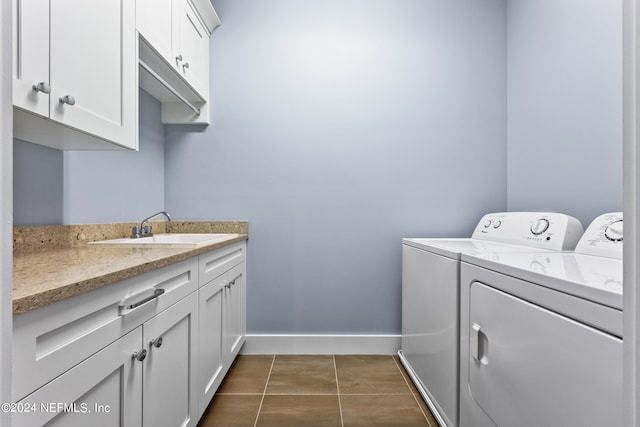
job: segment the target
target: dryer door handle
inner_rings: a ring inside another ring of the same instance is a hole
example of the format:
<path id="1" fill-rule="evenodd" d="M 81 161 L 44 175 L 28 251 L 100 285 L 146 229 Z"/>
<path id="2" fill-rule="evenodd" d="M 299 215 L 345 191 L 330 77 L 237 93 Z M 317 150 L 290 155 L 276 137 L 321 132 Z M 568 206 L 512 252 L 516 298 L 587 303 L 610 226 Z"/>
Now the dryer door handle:
<path id="1" fill-rule="evenodd" d="M 470 340 L 470 354 L 476 362 L 485 365 L 488 363 L 488 340 L 486 334 L 481 330 L 481 326 L 474 322 L 471 329 Z"/>

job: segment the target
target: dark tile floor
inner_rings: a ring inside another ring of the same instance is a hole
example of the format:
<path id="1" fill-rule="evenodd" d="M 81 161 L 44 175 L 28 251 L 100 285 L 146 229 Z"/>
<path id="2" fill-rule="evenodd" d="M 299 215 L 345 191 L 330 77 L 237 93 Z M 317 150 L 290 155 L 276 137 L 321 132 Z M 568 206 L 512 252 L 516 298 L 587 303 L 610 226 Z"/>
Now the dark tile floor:
<path id="1" fill-rule="evenodd" d="M 197 427 L 320 427 L 324 426 L 349 427 L 404 427 L 423 426 L 438 427 L 436 422 L 408 377 L 397 356 L 362 355 L 239 355 Z"/>

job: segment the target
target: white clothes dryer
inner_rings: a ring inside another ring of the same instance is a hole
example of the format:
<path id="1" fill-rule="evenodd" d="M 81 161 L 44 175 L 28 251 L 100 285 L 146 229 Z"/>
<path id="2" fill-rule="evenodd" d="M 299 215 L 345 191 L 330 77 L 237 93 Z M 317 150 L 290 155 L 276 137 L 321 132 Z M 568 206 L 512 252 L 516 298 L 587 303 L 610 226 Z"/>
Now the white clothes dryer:
<path id="1" fill-rule="evenodd" d="M 584 229 L 576 218 L 556 213 L 521 212 L 490 213 L 482 217 L 470 238 L 453 239 L 405 238 L 402 247 L 402 348 L 399 352 L 400 359 L 437 420 L 443 426 L 457 426 L 459 410 L 459 374 L 460 262 L 461 254 L 484 254 L 560 250 L 573 250 Z"/>
<path id="2" fill-rule="evenodd" d="M 595 219 L 584 234 L 573 253 L 540 253 L 462 254 L 461 261 L 460 427 L 561 426 L 621 426 L 622 422 L 622 212 L 604 214 Z"/>

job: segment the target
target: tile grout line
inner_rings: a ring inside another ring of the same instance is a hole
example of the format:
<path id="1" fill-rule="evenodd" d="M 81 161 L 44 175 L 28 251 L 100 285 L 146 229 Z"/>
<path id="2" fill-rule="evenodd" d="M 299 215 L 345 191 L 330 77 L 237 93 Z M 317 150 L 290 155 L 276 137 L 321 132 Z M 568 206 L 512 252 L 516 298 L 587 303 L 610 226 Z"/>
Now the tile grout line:
<path id="1" fill-rule="evenodd" d="M 336 389 L 339 407 L 339 410 L 341 422 L 341 427 L 344 427 L 343 413 L 342 408 L 341 401 L 341 397 L 338 379 L 337 368 L 337 366 L 335 354 L 333 354 L 333 358 L 334 370 L 336 382 Z"/>
<path id="2" fill-rule="evenodd" d="M 257 412 L 256 417 L 254 424 L 254 427 L 257 427 L 258 420 L 266 394 L 266 392 L 269 382 L 272 371 L 275 363 L 276 356 L 274 353 L 272 360 L 271 366 L 269 372 L 262 395 L 262 396 L 259 407 Z"/>
<path id="3" fill-rule="evenodd" d="M 399 366 L 398 361 L 395 357 L 392 356 L 392 358 L 397 367 L 409 390 L 414 399 L 415 402 L 418 406 L 418 408 L 423 415 L 429 427 L 433 427 L 429 419 L 425 413 L 416 396 L 416 395 L 412 390 L 410 385 L 408 382 L 407 378 L 403 372 L 403 369 Z"/>

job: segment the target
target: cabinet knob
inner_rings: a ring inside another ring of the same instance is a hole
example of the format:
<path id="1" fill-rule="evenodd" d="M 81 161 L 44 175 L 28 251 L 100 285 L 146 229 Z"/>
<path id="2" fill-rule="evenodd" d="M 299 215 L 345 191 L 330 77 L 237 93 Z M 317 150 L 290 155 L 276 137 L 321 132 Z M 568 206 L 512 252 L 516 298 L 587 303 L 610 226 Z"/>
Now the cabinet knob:
<path id="1" fill-rule="evenodd" d="M 37 92 L 41 92 L 45 94 L 49 94 L 51 91 L 50 85 L 46 82 L 40 82 L 32 86 L 33 90 Z"/>
<path id="2" fill-rule="evenodd" d="M 161 347 L 161 346 L 163 342 L 163 338 L 161 337 L 157 337 L 159 338 L 152 339 L 149 343 L 150 346 L 153 346 L 157 348 Z"/>
<path id="3" fill-rule="evenodd" d="M 59 97 L 59 102 L 62 103 L 67 104 L 71 106 L 75 105 L 76 102 L 74 97 L 71 95 L 66 95 L 60 98 Z"/>
<path id="4" fill-rule="evenodd" d="M 180 54 L 178 55 L 177 55 L 175 59 L 177 59 L 175 60 L 179 62 L 183 61 L 183 58 L 181 54 Z"/>
<path id="5" fill-rule="evenodd" d="M 189 67 L 189 63 L 187 62 L 185 63 L 184 63 L 182 67 L 183 67 L 183 70 L 186 69 L 190 68 Z"/>
<path id="6" fill-rule="evenodd" d="M 136 360 L 141 362 L 145 359 L 147 354 L 147 350 L 145 349 L 143 349 L 139 351 L 133 353 L 132 358 Z"/>

